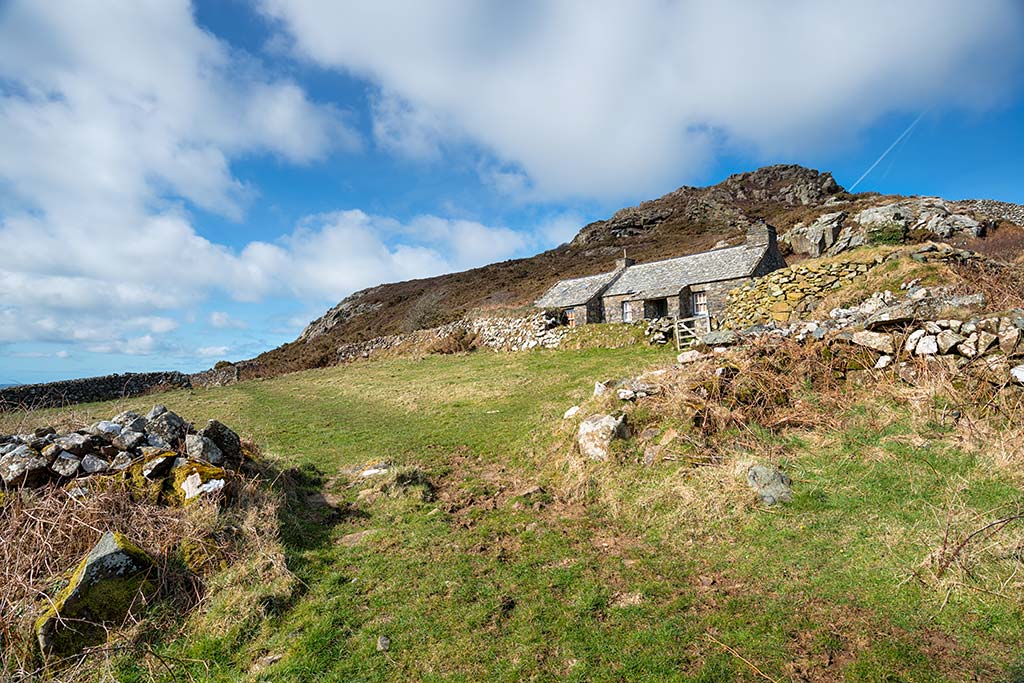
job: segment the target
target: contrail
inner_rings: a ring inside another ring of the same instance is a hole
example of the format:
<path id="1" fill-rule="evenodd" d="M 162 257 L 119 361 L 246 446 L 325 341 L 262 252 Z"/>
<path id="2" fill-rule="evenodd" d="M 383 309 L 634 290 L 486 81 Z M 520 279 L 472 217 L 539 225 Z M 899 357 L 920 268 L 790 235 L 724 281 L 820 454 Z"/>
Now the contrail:
<path id="1" fill-rule="evenodd" d="M 861 176 L 857 180 L 848 190 L 852 192 L 877 166 L 917 125 L 924 115 L 923 111 L 899 136 Z"/>

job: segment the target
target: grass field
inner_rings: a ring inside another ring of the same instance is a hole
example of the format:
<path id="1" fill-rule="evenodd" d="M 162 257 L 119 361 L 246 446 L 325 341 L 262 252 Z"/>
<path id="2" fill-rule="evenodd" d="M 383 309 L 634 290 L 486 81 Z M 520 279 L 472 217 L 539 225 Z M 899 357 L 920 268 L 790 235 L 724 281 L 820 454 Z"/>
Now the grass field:
<path id="1" fill-rule="evenodd" d="M 292 502 L 282 528 L 288 568 L 298 580 L 288 589 L 252 596 L 253 589 L 214 576 L 208 600 L 181 629 L 156 639 L 152 649 L 166 664 L 167 680 L 366 681 L 422 680 L 749 681 L 1013 681 L 1024 634 L 1020 532 L 1010 526 L 971 549 L 973 562 L 935 579 L 919 570 L 947 534 L 957 538 L 1020 503 L 1020 477 L 957 437 L 941 420 L 921 421 L 921 411 L 901 404 L 857 402 L 825 425 L 779 433 L 752 427 L 736 437 L 737 451 L 711 467 L 673 460 L 642 468 L 626 445 L 619 462 L 586 465 L 589 488 L 580 495 L 563 495 L 572 459 L 560 414 L 568 407 L 589 399 L 595 380 L 618 378 L 670 361 L 670 350 L 636 346 L 627 349 L 463 355 L 368 362 L 208 390 L 161 394 L 158 400 L 196 423 L 215 417 L 255 440 L 279 469 L 299 467 L 307 494 L 320 493 L 333 507 L 312 500 Z M 734 470 L 745 457 L 780 463 L 793 475 L 794 503 L 776 508 L 758 507 Z M 146 409 L 152 399 L 77 407 L 77 418 L 106 417 L 125 407 Z M 357 471 L 379 462 L 392 463 L 391 488 L 358 478 Z M 126 656 L 113 664 L 121 680 L 147 680 L 151 669 Z M 391 639 L 387 651 L 376 648 L 381 635 Z M 393 482 L 395 470 L 417 475 Z"/>

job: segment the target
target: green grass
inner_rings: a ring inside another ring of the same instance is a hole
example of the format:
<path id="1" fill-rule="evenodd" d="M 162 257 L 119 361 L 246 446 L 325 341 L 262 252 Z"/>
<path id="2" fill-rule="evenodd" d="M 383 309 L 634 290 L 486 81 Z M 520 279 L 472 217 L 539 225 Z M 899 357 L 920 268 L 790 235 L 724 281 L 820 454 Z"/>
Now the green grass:
<path id="1" fill-rule="evenodd" d="M 909 445 L 914 432 L 909 414 L 893 406 L 883 421 L 870 403 L 854 408 L 836 433 L 776 435 L 755 429 L 760 446 L 782 448 L 797 491 L 793 504 L 765 511 L 749 504 L 749 492 L 729 515 L 696 524 L 668 495 L 646 505 L 639 494 L 690 474 L 681 464 L 609 464 L 594 469 L 598 487 L 619 488 L 623 504 L 612 509 L 598 493 L 582 503 L 552 497 L 554 432 L 566 407 L 590 398 L 594 380 L 621 377 L 670 359 L 670 350 L 636 346 L 624 349 L 447 356 L 362 363 L 202 391 L 165 393 L 157 399 L 197 423 L 213 416 L 256 440 L 281 467 L 303 466 L 309 490 L 323 489 L 353 505 L 334 519 L 295 508 L 283 528 L 288 563 L 302 587 L 283 599 L 266 599 L 258 618 L 223 624 L 217 612 L 233 597 L 229 586 L 176 636 L 153 645 L 175 672 L 212 680 L 335 681 L 445 680 L 696 681 L 763 680 L 752 667 L 777 680 L 915 681 L 1008 680 L 1024 634 L 1020 595 L 994 596 L 1013 563 L 980 567 L 979 577 L 959 576 L 966 588 L 916 579 L 914 571 L 940 540 L 950 501 L 980 514 L 1020 499 L 1020 491 L 936 431 L 925 447 Z M 351 471 L 381 461 L 423 468 L 438 488 L 435 499 L 399 495 L 357 504 Z M 84 415 L 103 418 L 124 407 L 147 408 L 151 400 L 79 407 Z M 149 670 L 127 657 L 116 665 L 122 680 L 148 680 Z M 540 481 L 550 492 L 525 499 L 516 495 Z M 260 673 L 253 662 L 270 653 L 282 658 Z M 340 539 L 367 528 L 376 531 L 351 544 Z M 376 652 L 380 635 L 391 638 L 390 651 Z"/>

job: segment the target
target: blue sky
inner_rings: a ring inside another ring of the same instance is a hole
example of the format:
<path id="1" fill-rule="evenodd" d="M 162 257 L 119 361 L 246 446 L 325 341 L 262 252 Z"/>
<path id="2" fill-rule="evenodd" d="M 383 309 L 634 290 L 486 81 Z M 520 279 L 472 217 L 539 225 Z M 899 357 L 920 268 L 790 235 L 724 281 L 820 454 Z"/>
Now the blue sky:
<path id="1" fill-rule="evenodd" d="M 294 338 L 306 323 L 355 289 L 536 253 L 568 239 L 585 223 L 685 184 L 701 185 L 769 163 L 794 162 L 832 172 L 848 188 L 916 118 L 920 123 L 856 189 L 892 193 L 991 198 L 1023 203 L 1024 101 L 1021 88 L 1024 6 L 1015 0 L 825 3 L 794 0 L 787 2 L 439 2 L 319 3 L 310 0 L 83 2 L 0 1 L 0 384 L 146 369 L 202 369 L 221 359 L 243 359 Z"/>

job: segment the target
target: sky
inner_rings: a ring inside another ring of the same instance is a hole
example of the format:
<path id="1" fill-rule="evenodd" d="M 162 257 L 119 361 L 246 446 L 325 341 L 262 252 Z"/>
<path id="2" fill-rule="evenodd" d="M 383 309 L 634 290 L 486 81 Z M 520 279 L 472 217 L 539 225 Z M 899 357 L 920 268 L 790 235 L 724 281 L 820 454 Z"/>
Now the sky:
<path id="1" fill-rule="evenodd" d="M 159 368 L 192 371 L 247 357 L 294 339 L 307 323 L 353 291 L 386 282 L 440 274 L 543 251 L 570 239 L 583 224 L 684 185 L 705 185 L 771 163 L 797 163 L 830 172 L 848 188 L 916 121 L 912 129 L 855 189 L 1024 202 L 1024 4 L 1018 0 L 862 0 L 853 4 L 812 1 L 532 0 L 321 2 L 312 0 L 122 1 L 0 0 L 0 385 Z"/>

